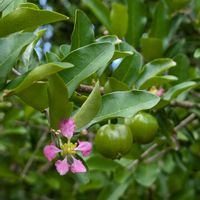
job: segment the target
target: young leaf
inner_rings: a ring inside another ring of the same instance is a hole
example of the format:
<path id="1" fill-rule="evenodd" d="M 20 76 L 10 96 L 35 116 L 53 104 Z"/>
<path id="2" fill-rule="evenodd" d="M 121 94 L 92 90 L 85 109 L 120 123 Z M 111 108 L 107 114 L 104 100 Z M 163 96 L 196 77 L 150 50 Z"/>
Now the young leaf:
<path id="1" fill-rule="evenodd" d="M 99 83 L 97 83 L 92 92 L 88 97 L 87 99 L 76 114 L 74 115 L 75 125 L 76 123 L 76 128 L 79 129 L 85 126 L 86 125 L 95 117 L 99 110 L 101 106 L 101 96 L 100 92 Z"/>
<path id="2" fill-rule="evenodd" d="M 39 26 L 49 23 L 51 23 L 68 19 L 68 17 L 58 13 L 46 10 L 41 10 L 28 6 L 28 4 L 24 4 L 27 6 L 23 6 L 19 7 L 15 10 L 4 17 L 0 19 L 0 37 L 16 32 L 21 31 L 28 29 L 34 29 L 38 27 Z"/>
<path id="3" fill-rule="evenodd" d="M 31 33 L 15 33 L 17 34 L 8 35 L 10 36 L 4 38 L 0 38 L 0 88 L 5 81 L 6 77 L 10 71 L 17 60 L 20 53 L 24 47 L 34 40 L 35 36 Z"/>
<path id="4" fill-rule="evenodd" d="M 81 10 L 77 10 L 75 16 L 75 22 L 73 31 L 72 35 L 72 39 L 71 50 L 72 51 L 78 48 L 89 44 L 93 42 L 94 40 L 94 28 L 90 20 Z"/>
<path id="5" fill-rule="evenodd" d="M 177 66 L 176 65 L 176 63 L 171 59 L 165 58 L 161 58 L 163 59 L 158 59 L 151 61 L 153 62 L 148 63 L 143 67 L 143 71 L 142 72 L 137 80 L 136 84 L 138 88 L 141 88 L 148 80 L 157 75 L 163 72 L 164 71 L 168 70 L 169 68 Z"/>
<path id="6" fill-rule="evenodd" d="M 121 38 L 124 36 L 127 30 L 128 23 L 128 19 L 127 8 L 122 4 L 117 3 L 113 3 L 112 5 L 112 9 L 110 15 L 111 22 L 112 26 L 112 33 L 115 34 Z"/>
<path id="7" fill-rule="evenodd" d="M 103 25 L 110 31 L 111 29 L 111 24 L 109 14 L 109 10 L 104 4 L 101 0 L 83 0 L 83 1 L 92 11 Z"/>
<path id="8" fill-rule="evenodd" d="M 38 81 L 43 79 L 48 76 L 58 72 L 67 68 L 69 68 L 73 67 L 73 65 L 69 63 L 62 62 L 59 62 L 55 63 L 50 63 L 41 65 L 36 67 L 31 71 L 28 74 L 17 87 L 11 90 L 12 94 L 16 94 L 32 85 L 34 83 Z"/>
<path id="9" fill-rule="evenodd" d="M 63 80 L 59 76 L 58 74 L 54 74 L 54 75 L 49 76 L 48 81 L 48 89 L 49 109 L 49 115 L 51 128 L 55 129 L 56 131 L 59 127 L 59 124 L 61 120 L 68 118 L 70 115 L 72 110 L 72 106 L 73 106 L 71 102 L 69 102 L 68 97 L 68 93 L 67 88 Z"/>
<path id="10" fill-rule="evenodd" d="M 160 98 L 150 93 L 141 91 L 133 90 L 135 91 L 127 91 L 115 92 L 107 94 L 102 97 L 102 106 L 96 117 L 94 118 L 90 124 L 90 125 L 107 119 L 119 117 L 131 117 L 141 110 L 151 109 L 153 107 L 159 102 Z"/>
<path id="11" fill-rule="evenodd" d="M 110 43 L 106 42 L 104 43 L 96 43 L 83 47 L 80 48 L 71 52 L 64 60 L 65 62 L 69 62 L 76 66 L 72 69 L 63 70 L 60 74 L 64 80 L 67 84 L 70 97 L 74 91 L 81 81 L 82 81 L 90 76 L 98 70 L 103 67 L 109 62 L 113 55 L 114 51 L 114 46 Z"/>

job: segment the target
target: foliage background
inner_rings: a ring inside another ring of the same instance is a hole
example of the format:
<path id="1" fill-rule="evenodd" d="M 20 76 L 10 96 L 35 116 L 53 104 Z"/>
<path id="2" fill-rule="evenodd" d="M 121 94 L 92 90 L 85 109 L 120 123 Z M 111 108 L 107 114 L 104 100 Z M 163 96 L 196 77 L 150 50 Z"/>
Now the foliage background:
<path id="1" fill-rule="evenodd" d="M 149 164 L 139 164 L 135 171 L 127 170 L 126 166 L 139 157 L 152 144 L 142 146 L 134 144 L 130 155 L 119 161 L 106 159 L 94 151 L 93 155 L 86 161 L 90 170 L 87 175 L 78 175 L 68 174 L 63 177 L 56 172 L 53 165 L 47 162 L 42 153 L 43 146 L 50 141 L 48 129 L 48 123 L 45 113 L 37 111 L 24 103 L 16 95 L 4 100 L 1 94 L 0 103 L 0 199 L 22 200 L 31 199 L 43 200 L 60 199 L 74 199 L 81 200 L 88 199 L 109 200 L 122 199 L 170 199 L 187 200 L 200 198 L 200 153 L 199 98 L 200 92 L 198 87 L 178 96 L 177 101 L 186 101 L 192 104 L 181 105 L 170 105 L 153 113 L 159 118 L 160 129 L 156 140 L 160 145 L 150 157 L 164 151 L 163 155 Z M 146 63 L 160 57 L 173 58 L 177 63 L 177 67 L 169 70 L 169 74 L 178 77 L 177 81 L 164 84 L 166 90 L 177 84 L 193 80 L 199 82 L 199 72 L 200 20 L 200 4 L 198 0 L 171 0 L 155 0 L 117 1 L 105 0 L 104 2 L 111 11 L 113 1 L 129 6 L 134 26 L 129 25 L 125 36 L 127 42 L 142 54 Z M 70 17 L 68 21 L 43 26 L 47 31 L 35 48 L 41 63 L 46 62 L 45 53 L 49 51 L 57 54 L 60 44 L 70 44 L 74 23 L 76 8 L 83 10 L 94 24 L 96 38 L 105 34 L 106 28 L 101 24 L 104 20 L 96 16 L 83 1 L 76 0 L 72 1 L 56 0 L 48 1 L 30 1 L 45 9 L 51 9 Z M 191 114 L 194 116 L 192 122 L 177 130 L 175 143 L 168 137 L 179 124 Z M 21 56 L 16 65 L 16 69 L 23 71 Z M 104 85 L 111 68 L 101 78 L 101 85 Z M 125 23 L 123 17 L 117 17 L 118 26 Z M 121 33 L 113 29 L 110 33 L 120 36 Z M 90 128 L 90 132 L 95 132 L 99 125 Z M 38 63 L 37 56 L 33 56 L 33 62 Z M 90 134 L 88 140 L 93 140 L 94 134 Z M 168 151 L 169 143 L 173 149 Z M 12 73 L 11 78 L 16 77 Z M 80 136 L 87 139 L 87 136 Z"/>

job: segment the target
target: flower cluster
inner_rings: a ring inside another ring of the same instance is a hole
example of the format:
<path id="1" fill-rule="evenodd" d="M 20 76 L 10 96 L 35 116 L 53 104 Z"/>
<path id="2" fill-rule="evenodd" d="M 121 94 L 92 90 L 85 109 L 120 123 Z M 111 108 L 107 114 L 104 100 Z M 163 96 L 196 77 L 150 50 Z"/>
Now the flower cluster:
<path id="1" fill-rule="evenodd" d="M 61 121 L 60 126 L 60 131 L 59 131 L 61 135 L 67 138 L 67 143 L 62 144 L 59 149 L 54 143 L 45 146 L 43 151 L 46 158 L 50 161 L 51 161 L 55 158 L 58 153 L 63 157 L 63 160 L 57 160 L 55 163 L 56 169 L 60 175 L 63 175 L 70 171 L 73 173 L 77 173 L 86 172 L 86 169 L 84 165 L 81 160 L 76 159 L 75 156 L 79 150 L 81 152 L 83 156 L 88 156 L 91 152 L 92 148 L 92 144 L 90 142 L 84 141 L 79 141 L 78 139 L 78 144 L 76 143 L 72 143 L 71 141 L 71 137 L 72 139 L 75 129 L 75 124 L 73 119 L 71 118 Z"/>
<path id="2" fill-rule="evenodd" d="M 164 88 L 160 87 L 158 90 L 155 86 L 152 86 L 149 91 L 150 92 L 153 94 L 154 94 L 160 97 L 161 96 L 163 95 L 165 91 Z"/>

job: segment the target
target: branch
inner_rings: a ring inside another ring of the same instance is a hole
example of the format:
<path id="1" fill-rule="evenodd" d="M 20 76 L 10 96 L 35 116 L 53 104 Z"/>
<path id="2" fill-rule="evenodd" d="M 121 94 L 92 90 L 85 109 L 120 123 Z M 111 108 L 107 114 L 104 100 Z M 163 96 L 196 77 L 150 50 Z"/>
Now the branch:
<path id="1" fill-rule="evenodd" d="M 196 118 L 196 114 L 194 113 L 193 113 L 188 116 L 177 125 L 174 129 L 175 133 L 176 132 L 180 129 L 186 126 Z"/>
<path id="2" fill-rule="evenodd" d="M 94 87 L 90 85 L 85 85 L 81 84 L 77 90 L 79 92 L 91 93 L 93 91 Z M 103 96 L 104 92 L 104 88 L 102 87 L 100 87 L 100 92 Z"/>
<path id="3" fill-rule="evenodd" d="M 200 104 L 195 103 L 188 101 L 174 101 L 169 104 L 173 107 L 191 108 L 197 107 L 200 108 Z"/>
<path id="4" fill-rule="evenodd" d="M 155 144 L 154 144 L 151 146 L 142 154 L 141 155 L 138 159 L 134 160 L 127 168 L 129 170 L 130 170 L 140 163 L 145 157 L 146 157 L 159 146 L 156 142 Z"/>

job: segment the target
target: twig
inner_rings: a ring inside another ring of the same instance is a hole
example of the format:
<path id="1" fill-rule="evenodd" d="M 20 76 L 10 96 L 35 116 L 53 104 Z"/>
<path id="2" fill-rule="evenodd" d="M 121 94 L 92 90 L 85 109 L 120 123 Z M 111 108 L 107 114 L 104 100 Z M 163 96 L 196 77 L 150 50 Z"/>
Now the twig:
<path id="1" fill-rule="evenodd" d="M 151 146 L 142 154 L 141 155 L 138 159 L 134 160 L 127 168 L 129 170 L 130 170 L 136 166 L 138 164 L 146 157 L 154 150 L 159 146 L 156 142 L 155 144 L 154 144 Z"/>
<path id="2" fill-rule="evenodd" d="M 35 156 L 39 150 L 47 136 L 48 131 L 45 131 L 42 135 L 38 141 L 38 142 L 35 149 L 33 153 L 27 162 L 24 168 L 21 173 L 21 177 L 23 178 L 25 177 L 33 162 L 35 158 Z"/>
<path id="3" fill-rule="evenodd" d="M 157 154 L 156 154 L 153 156 L 145 160 L 144 159 L 144 163 L 148 164 L 149 163 L 153 162 L 164 155 L 169 151 L 173 149 L 172 147 L 167 147 L 169 148 L 164 149 Z"/>
<path id="4" fill-rule="evenodd" d="M 176 107 L 188 108 L 199 107 L 200 109 L 200 104 L 198 104 L 188 101 L 174 101 L 170 103 L 171 106 Z"/>
<path id="5" fill-rule="evenodd" d="M 20 76 L 22 74 L 14 68 L 12 68 L 12 71 L 15 75 Z"/>
<path id="6" fill-rule="evenodd" d="M 77 90 L 79 92 L 91 93 L 93 91 L 94 87 L 90 85 L 85 85 L 81 84 Z M 100 91 L 103 96 L 104 93 L 104 88 L 102 87 L 100 87 Z"/>
<path id="7" fill-rule="evenodd" d="M 191 91 L 190 93 L 194 96 L 198 98 L 200 98 L 200 92 Z"/>
<path id="8" fill-rule="evenodd" d="M 179 123 L 174 129 L 175 133 L 176 132 L 180 129 L 186 126 L 196 118 L 196 114 L 194 113 L 191 114 Z"/>

